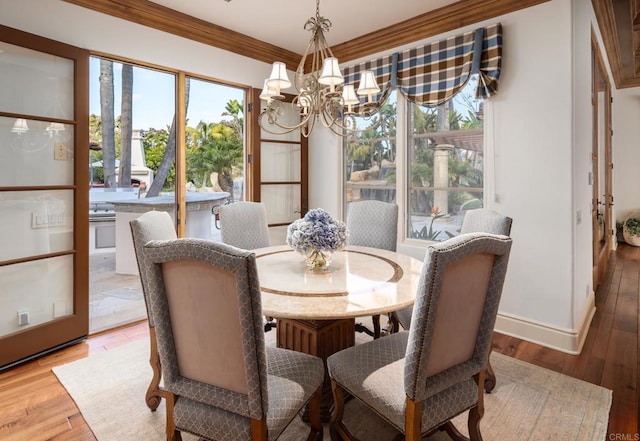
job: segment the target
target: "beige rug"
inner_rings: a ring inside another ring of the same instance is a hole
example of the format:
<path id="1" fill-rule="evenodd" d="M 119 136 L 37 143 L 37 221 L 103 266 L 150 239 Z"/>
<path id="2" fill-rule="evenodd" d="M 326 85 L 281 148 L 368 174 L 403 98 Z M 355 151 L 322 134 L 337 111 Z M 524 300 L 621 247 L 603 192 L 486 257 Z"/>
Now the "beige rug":
<path id="1" fill-rule="evenodd" d="M 480 424 L 485 441 L 558 440 L 605 441 L 612 394 L 610 390 L 494 353 L 491 359 L 498 381 L 493 393 L 485 395 L 485 415 Z M 143 398 L 151 376 L 148 360 L 148 341 L 144 339 L 139 341 L 65 365 L 52 369 L 75 401 L 88 424 L 99 441 L 154 441 L 165 440 L 164 429 L 165 425 L 164 402 L 155 413 L 148 410 Z M 395 432 L 360 406 L 356 400 L 350 400 L 345 411 L 345 421 L 357 425 L 355 433 L 363 441 L 384 441 L 394 439 Z M 293 422 L 280 439 L 284 441 L 304 440 L 308 429 L 301 420 Z M 456 426 L 466 434 L 466 419 L 464 415 L 455 420 Z M 444 441 L 450 438 L 439 432 L 428 441 Z M 184 441 L 194 441 L 195 437 L 183 436 Z M 326 427 L 324 440 L 329 440 L 329 431 Z"/>

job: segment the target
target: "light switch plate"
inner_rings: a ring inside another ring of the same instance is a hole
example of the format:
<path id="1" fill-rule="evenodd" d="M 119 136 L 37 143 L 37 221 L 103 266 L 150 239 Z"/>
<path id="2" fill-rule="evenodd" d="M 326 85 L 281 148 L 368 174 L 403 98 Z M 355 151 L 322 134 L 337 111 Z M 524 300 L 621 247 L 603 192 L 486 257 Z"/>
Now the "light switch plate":
<path id="1" fill-rule="evenodd" d="M 55 143 L 54 146 L 54 160 L 67 160 L 68 158 L 68 152 L 67 147 L 65 144 L 61 143 Z"/>

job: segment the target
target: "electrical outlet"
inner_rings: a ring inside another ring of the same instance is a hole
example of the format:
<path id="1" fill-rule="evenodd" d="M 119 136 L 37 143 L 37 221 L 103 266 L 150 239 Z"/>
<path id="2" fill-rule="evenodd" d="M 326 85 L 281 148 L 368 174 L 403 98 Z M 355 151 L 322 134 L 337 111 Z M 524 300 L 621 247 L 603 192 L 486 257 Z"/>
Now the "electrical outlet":
<path id="1" fill-rule="evenodd" d="M 26 325 L 30 323 L 29 312 L 27 311 L 18 311 L 17 315 L 18 319 L 18 325 L 21 326 Z"/>
<path id="2" fill-rule="evenodd" d="M 68 158 L 68 152 L 66 144 L 60 143 L 55 143 L 54 146 L 54 160 L 67 160 Z"/>

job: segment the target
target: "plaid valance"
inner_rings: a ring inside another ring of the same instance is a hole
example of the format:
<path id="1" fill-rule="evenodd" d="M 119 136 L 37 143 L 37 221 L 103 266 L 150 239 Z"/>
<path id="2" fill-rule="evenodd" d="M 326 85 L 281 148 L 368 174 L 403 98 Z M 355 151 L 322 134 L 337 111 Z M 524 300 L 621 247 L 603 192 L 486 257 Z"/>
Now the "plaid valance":
<path id="1" fill-rule="evenodd" d="M 359 85 L 361 72 L 368 70 L 373 71 L 376 78 L 376 81 L 381 90 L 380 94 L 373 95 L 372 100 L 379 106 L 387 99 L 392 89 L 392 79 L 395 79 L 395 69 L 396 63 L 393 61 L 397 59 L 397 54 L 393 54 L 374 60 L 369 61 L 356 65 L 348 67 L 343 70 L 344 84 L 352 84 L 357 89 Z M 364 103 L 365 97 L 361 97 L 361 103 Z"/>
<path id="2" fill-rule="evenodd" d="M 411 101 L 421 105 L 434 106 L 439 105 L 449 100 L 466 85 L 472 74 L 478 74 L 479 78 L 476 94 L 477 98 L 487 98 L 497 92 L 501 66 L 502 48 L 502 27 L 499 23 L 444 40 L 390 55 L 344 69 L 345 84 L 353 84 L 357 89 L 361 70 L 373 70 L 382 92 L 373 98 L 379 105 L 386 99 L 392 88 L 396 88 Z"/>

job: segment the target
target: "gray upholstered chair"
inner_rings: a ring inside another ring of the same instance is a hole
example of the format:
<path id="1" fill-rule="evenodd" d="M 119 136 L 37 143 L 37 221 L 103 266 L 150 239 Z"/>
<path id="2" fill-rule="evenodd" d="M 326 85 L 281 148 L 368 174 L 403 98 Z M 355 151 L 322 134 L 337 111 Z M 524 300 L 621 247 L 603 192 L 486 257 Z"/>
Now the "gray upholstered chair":
<path id="1" fill-rule="evenodd" d="M 335 406 L 331 424 L 332 439 L 354 439 L 343 421 L 345 392 L 359 400 L 403 434 L 408 441 L 416 441 L 438 429 L 445 430 L 455 440 L 465 439 L 451 423 L 451 419 L 469 410 L 468 427 L 471 440 L 481 440 L 480 421 L 484 412 L 483 404 L 485 368 L 491 347 L 491 339 L 496 318 L 512 242 L 510 237 L 471 232 L 428 247 L 416 296 L 411 329 L 345 349 L 329 357 L 327 363 L 333 390 Z"/>
<path id="2" fill-rule="evenodd" d="M 512 224 L 512 218 L 503 215 L 495 210 L 485 208 L 481 208 L 467 211 L 463 219 L 460 234 L 481 232 L 499 235 L 509 236 Z M 412 313 L 412 306 L 401 310 L 395 311 L 391 314 L 392 332 L 397 332 L 400 324 L 406 330 L 410 329 Z M 496 378 L 490 362 L 488 362 L 486 375 L 485 388 L 486 392 L 491 392 L 494 388 L 496 384 Z"/>
<path id="3" fill-rule="evenodd" d="M 251 250 L 269 246 L 270 244 L 268 225 L 265 204 L 258 202 L 240 201 L 232 203 L 219 206 L 219 211 L 221 238 L 223 243 L 247 250 Z"/>
<path id="4" fill-rule="evenodd" d="M 266 346 L 262 325 L 261 295 L 254 253 L 205 239 L 182 238 L 168 241 L 150 241 L 144 247 L 144 255 L 152 264 L 148 269 L 150 311 L 155 323 L 166 397 L 166 426 L 167 440 L 179 440 L 183 431 L 208 440 L 223 441 L 250 440 L 275 440 L 309 403 L 311 428 L 308 440 L 320 440 L 323 434 L 319 411 L 322 384 L 326 373 L 321 358 L 294 351 Z"/>
<path id="5" fill-rule="evenodd" d="M 348 244 L 396 251 L 397 239 L 398 206 L 394 203 L 388 203 L 376 200 L 363 200 L 349 203 L 347 209 L 346 225 L 349 232 Z M 379 338 L 381 332 L 379 315 L 373 315 L 372 320 L 374 329 L 373 333 L 361 324 L 357 324 L 356 330 L 371 335 L 375 339 Z"/>
<path id="6" fill-rule="evenodd" d="M 481 208 L 467 211 L 463 219 L 460 233 L 462 234 L 474 232 L 483 232 L 493 234 L 509 236 L 510 234 L 512 223 L 512 218 L 503 215 L 495 210 L 485 208 Z"/>
<path id="7" fill-rule="evenodd" d="M 460 234 L 479 232 L 509 236 L 511 230 L 512 218 L 505 216 L 494 210 L 482 208 L 467 211 L 463 219 Z M 412 307 L 408 307 L 394 312 L 391 317 L 394 329 L 394 332 L 398 330 L 396 325 L 400 325 L 406 330 L 410 329 L 412 313 Z"/>
<path id="8" fill-rule="evenodd" d="M 143 245 L 152 240 L 165 240 L 177 238 L 174 222 L 168 212 L 158 211 L 150 211 L 143 214 L 136 219 L 130 221 L 131 232 L 146 308 L 149 328 L 150 346 L 150 363 L 153 375 L 145 397 L 146 402 L 151 411 L 156 410 L 165 392 L 159 386 L 161 378 L 161 368 L 157 348 L 155 329 L 153 318 L 149 313 L 148 292 L 148 282 L 145 276 L 151 263 L 146 259 L 142 252 Z"/>
<path id="9" fill-rule="evenodd" d="M 239 248 L 249 250 L 270 246 L 270 241 L 266 209 L 263 203 L 247 201 L 240 201 L 238 202 L 221 205 L 219 208 L 219 212 L 221 239 L 223 243 Z M 263 326 L 266 333 L 276 326 L 275 320 L 271 317 L 267 317 Z"/>

